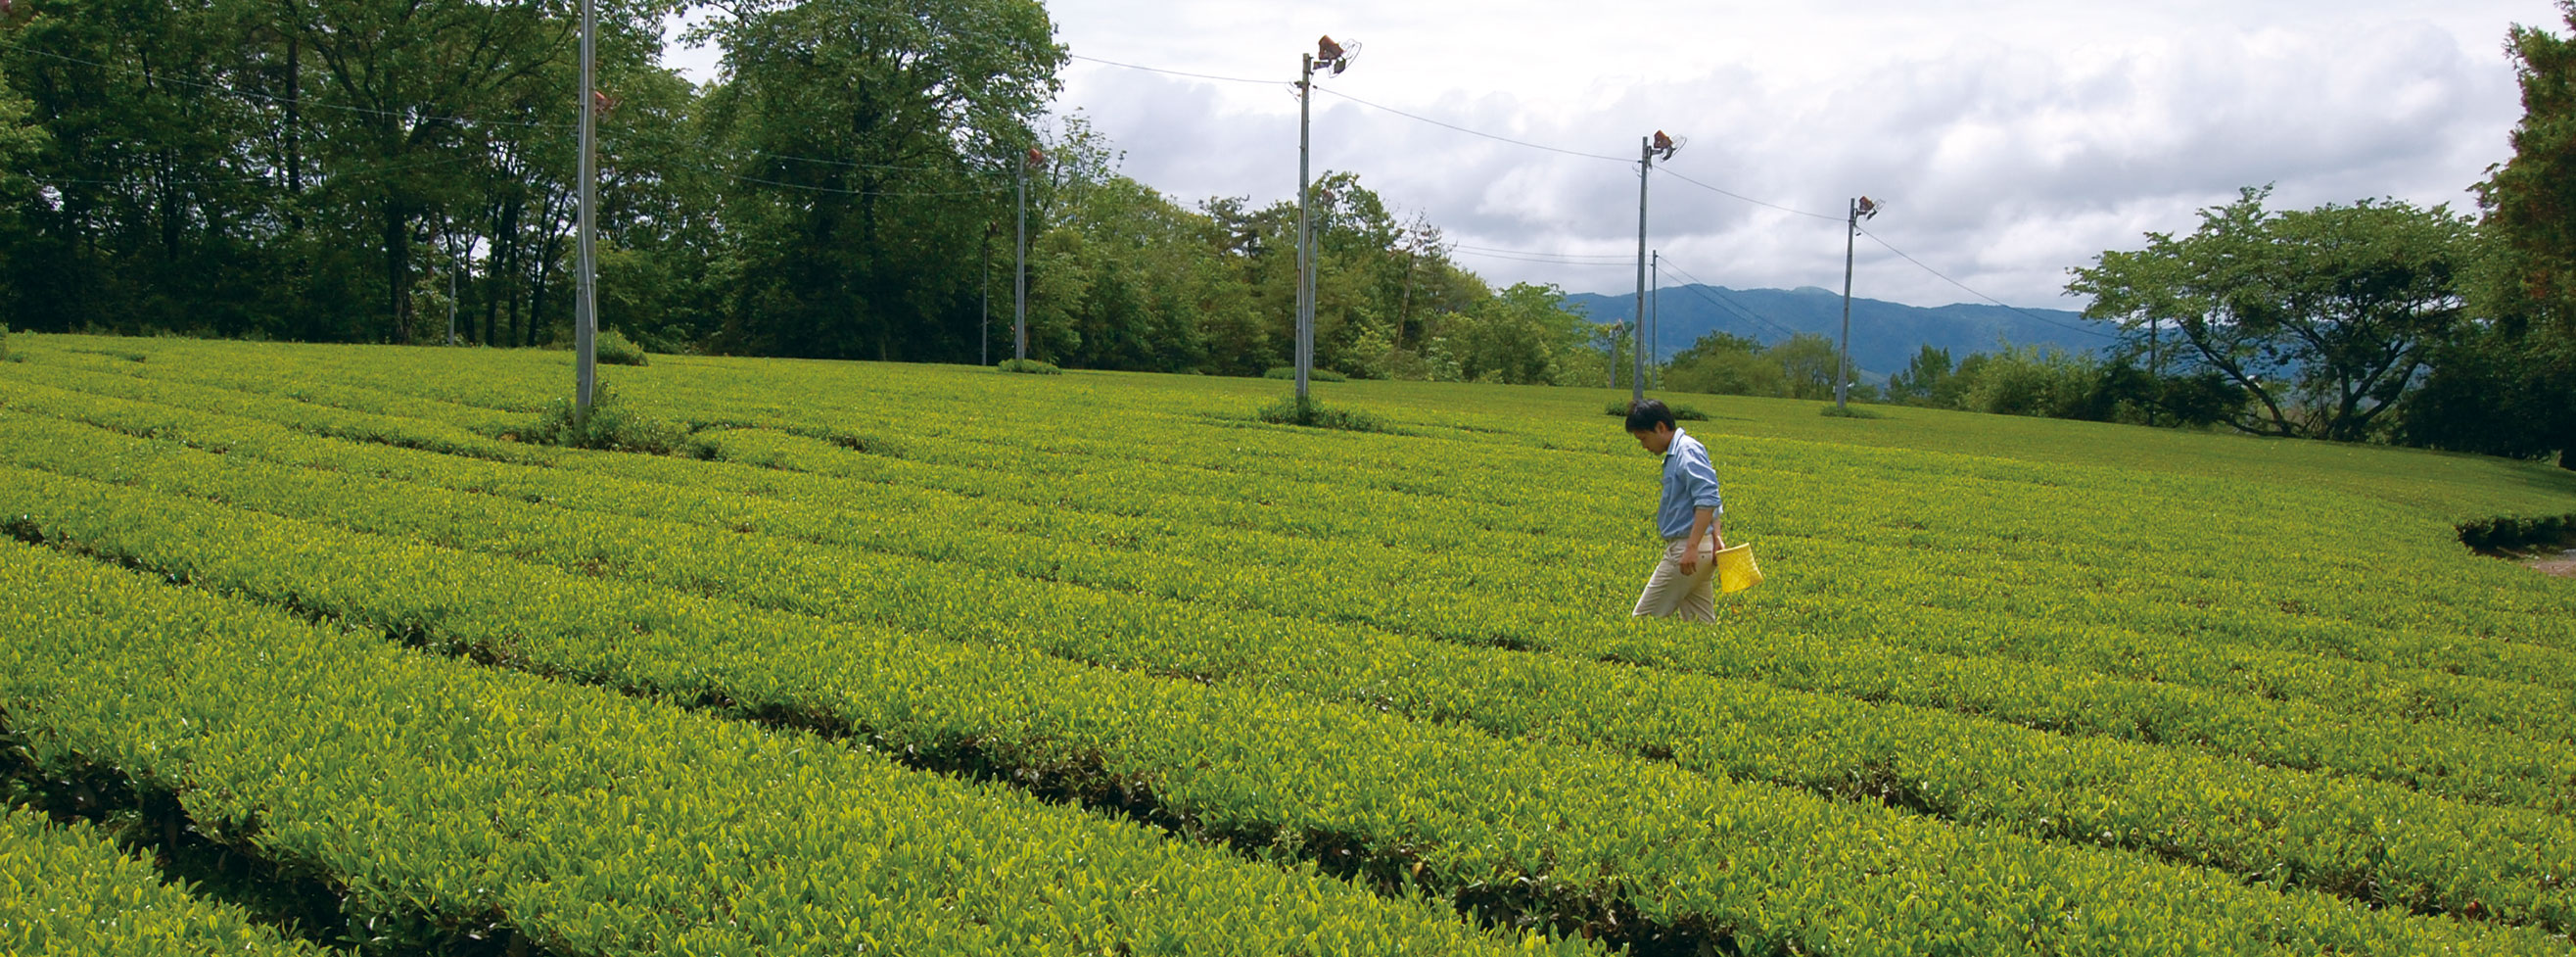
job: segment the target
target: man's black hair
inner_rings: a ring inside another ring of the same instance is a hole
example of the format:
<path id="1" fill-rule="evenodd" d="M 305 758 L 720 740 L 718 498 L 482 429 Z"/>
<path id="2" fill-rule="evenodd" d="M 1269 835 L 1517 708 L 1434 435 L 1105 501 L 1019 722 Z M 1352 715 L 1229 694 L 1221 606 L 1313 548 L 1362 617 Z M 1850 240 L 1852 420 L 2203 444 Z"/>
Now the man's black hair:
<path id="1" fill-rule="evenodd" d="M 1669 408 L 1660 400 L 1648 398 L 1631 403 L 1625 421 L 1627 430 L 1631 432 L 1651 432 L 1658 423 L 1669 429 L 1678 429 L 1677 420 Z"/>

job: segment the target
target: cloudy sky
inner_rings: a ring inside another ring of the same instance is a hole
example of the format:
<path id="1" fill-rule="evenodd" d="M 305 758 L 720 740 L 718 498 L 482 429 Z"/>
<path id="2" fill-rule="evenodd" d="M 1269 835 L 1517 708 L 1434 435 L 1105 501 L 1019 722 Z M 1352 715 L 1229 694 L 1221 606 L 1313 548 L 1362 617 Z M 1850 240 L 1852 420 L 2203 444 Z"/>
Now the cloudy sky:
<path id="1" fill-rule="evenodd" d="M 1061 41 L 1077 58 L 1064 70 L 1060 111 L 1081 111 L 1125 153 L 1123 172 L 1184 202 L 1233 194 L 1262 203 L 1295 195 L 1297 115 L 1292 87 L 1298 58 L 1323 33 L 1362 48 L 1347 74 L 1321 81 L 1314 114 L 1315 168 L 1350 170 L 1404 213 L 1423 212 L 1460 248 L 1457 258 L 1494 282 L 1551 281 L 1571 291 L 1617 292 L 1634 288 L 1638 137 L 1661 128 L 1686 141 L 1670 172 L 1766 203 L 1838 218 L 1849 196 L 1867 194 L 1886 205 L 1869 230 L 1947 276 L 2013 305 L 2082 308 L 2061 294 L 2066 270 L 2152 230 L 2189 231 L 2196 209 L 2231 199 L 2239 186 L 2277 184 L 2276 205 L 2301 207 L 2380 196 L 2474 208 L 2466 187 L 2507 156 L 2519 98 L 2501 43 L 2509 24 L 2564 25 L 2548 0 L 2252 0 L 2113 3 L 1844 0 L 1798 4 L 1647 0 L 1585 4 L 1484 0 L 1258 3 L 1229 0 L 1050 0 Z M 1691 278 L 1736 287 L 1839 286 L 1843 252 L 1840 223 L 1759 206 L 1659 173 L 1653 180 L 1650 243 Z M 1926 306 L 1978 298 L 1862 237 L 1856 293 Z M 1460 126 L 1618 161 L 1564 155 L 1470 136 L 1333 94 Z M 673 49 L 670 61 L 705 80 L 713 53 Z M 1110 66 L 1095 59 L 1266 82 L 1223 82 Z"/>

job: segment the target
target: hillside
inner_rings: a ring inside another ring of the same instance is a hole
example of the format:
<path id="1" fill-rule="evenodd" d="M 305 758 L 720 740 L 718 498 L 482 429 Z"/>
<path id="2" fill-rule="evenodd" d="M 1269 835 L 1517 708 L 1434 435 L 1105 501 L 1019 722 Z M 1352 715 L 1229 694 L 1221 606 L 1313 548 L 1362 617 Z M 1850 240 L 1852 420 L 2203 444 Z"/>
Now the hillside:
<path id="1" fill-rule="evenodd" d="M 2108 345 L 2113 326 L 2085 319 L 2080 312 L 2048 309 L 2015 310 L 1993 305 L 1966 303 L 1927 308 L 1855 297 L 1852 303 L 1852 347 L 1854 363 L 1874 381 L 1903 369 L 1923 344 L 1949 349 L 1954 359 L 1996 348 L 1997 342 L 2049 345 L 2084 353 Z M 1720 331 L 1772 344 L 1800 332 L 1840 337 L 1842 300 L 1838 292 L 1815 287 L 1738 290 L 1714 286 L 1665 286 L 1660 295 L 1659 357 L 1667 358 L 1709 332 Z M 1627 321 L 1634 311 L 1635 293 L 1569 293 L 1568 302 L 1598 322 Z M 2101 330 L 2105 335 L 2086 334 L 2085 329 Z"/>
<path id="2" fill-rule="evenodd" d="M 1251 415 L 1286 386 L 1256 379 L 670 356 L 602 371 L 632 414 L 667 422 L 681 455 L 580 451 L 521 442 L 573 377 L 563 352 L 15 335 L 0 375 L 0 742 L 12 797 L 158 842 L 223 849 L 229 900 L 301 903 L 417 954 L 1610 954 L 2576 954 L 2576 812 L 2565 785 L 2576 764 L 2576 585 L 2463 549 L 2457 521 L 2576 513 L 2576 473 L 2499 459 L 1889 407 L 1878 419 L 1822 418 L 1817 402 L 1692 395 L 1726 492 L 1727 537 L 1754 545 L 1770 578 L 1702 626 L 1625 615 L 1655 557 L 1656 461 L 1604 414 L 1605 390 L 1391 382 L 1318 383 L 1322 400 L 1383 415 L 1397 435 L 1271 427 Z M 0 828 L 0 862 L 36 839 Z"/>

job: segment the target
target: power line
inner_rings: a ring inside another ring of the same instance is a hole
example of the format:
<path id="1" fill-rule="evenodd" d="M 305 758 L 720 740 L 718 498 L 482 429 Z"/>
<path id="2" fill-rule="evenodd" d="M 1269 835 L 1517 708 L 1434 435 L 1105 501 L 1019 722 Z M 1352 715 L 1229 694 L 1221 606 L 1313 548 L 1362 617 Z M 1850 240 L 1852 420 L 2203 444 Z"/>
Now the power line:
<path id="1" fill-rule="evenodd" d="M 1293 84 L 1294 80 L 1273 80 L 1223 76 L 1182 71 L 1114 61 L 1068 53 L 1065 55 L 1070 59 L 1135 70 L 1171 75 L 1226 82 L 1268 85 Z"/>
<path id="2" fill-rule="evenodd" d="M 1449 249 L 1475 254 L 1502 257 L 1525 257 L 1533 260 L 1556 261 L 1571 263 L 1583 262 L 1603 264 L 1625 264 L 1634 261 L 1630 256 L 1616 254 L 1581 254 L 1531 250 L 1524 250 L 1479 246 L 1471 244 L 1451 243 Z"/>
<path id="3" fill-rule="evenodd" d="M 1484 138 L 1532 149 L 1572 156 L 1624 163 L 1633 162 L 1626 158 L 1559 148 L 1506 137 L 1407 112 L 1365 100 L 1328 88 L 1319 88 L 1323 92 L 1348 100 L 1354 103 L 1417 121 Z"/>
<path id="4" fill-rule="evenodd" d="M 1668 167 L 1658 166 L 1656 170 L 1694 186 L 1751 204 L 1803 216 L 1830 221 L 1841 221 L 1844 217 L 1806 211 L 1750 197 L 1714 186 L 1671 171 Z"/>
<path id="5" fill-rule="evenodd" d="M 1626 268 L 1629 262 L 1589 261 L 1580 261 L 1554 258 L 1528 257 L 1509 254 L 1459 248 L 1458 252 L 1480 258 L 1505 260 L 1530 263 L 1578 267 L 1605 268 Z"/>
<path id="6" fill-rule="evenodd" d="M 1737 315 L 1790 337 L 1795 337 L 1797 332 L 1758 314 L 1732 301 L 1732 297 L 1723 295 L 1722 288 L 1707 283 L 1682 268 L 1672 265 L 1666 256 L 1664 266 L 1691 282 L 1692 286 L 1687 287 L 1703 298 Z"/>
<path id="7" fill-rule="evenodd" d="M 2001 307 L 2035 321 L 2059 328 L 2116 341 L 2115 335 L 2050 319 L 2011 305 L 1961 282 L 1927 265 L 1865 229 L 1860 229 L 1861 234 L 1868 236 L 1885 248 L 1935 276 L 1959 288 Z"/>

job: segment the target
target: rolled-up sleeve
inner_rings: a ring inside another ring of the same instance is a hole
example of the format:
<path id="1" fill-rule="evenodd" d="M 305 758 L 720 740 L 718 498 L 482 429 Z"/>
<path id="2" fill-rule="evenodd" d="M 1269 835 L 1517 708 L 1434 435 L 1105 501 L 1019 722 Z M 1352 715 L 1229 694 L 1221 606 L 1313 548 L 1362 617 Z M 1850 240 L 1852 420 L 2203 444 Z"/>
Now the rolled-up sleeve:
<path id="1" fill-rule="evenodd" d="M 1683 449 L 1679 466 L 1682 489 L 1694 508 L 1711 508 L 1722 512 L 1722 497 L 1720 483 L 1707 456 L 1704 448 L 1695 443 Z"/>

